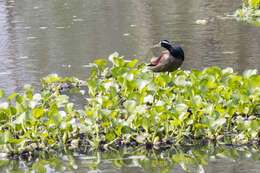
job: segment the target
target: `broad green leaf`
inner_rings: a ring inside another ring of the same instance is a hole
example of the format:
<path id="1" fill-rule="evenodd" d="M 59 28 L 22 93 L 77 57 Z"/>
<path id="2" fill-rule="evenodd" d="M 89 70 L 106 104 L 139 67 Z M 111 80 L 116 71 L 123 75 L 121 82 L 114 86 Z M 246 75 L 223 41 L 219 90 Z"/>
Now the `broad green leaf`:
<path id="1" fill-rule="evenodd" d="M 248 86 L 253 89 L 260 87 L 260 75 L 251 75 L 249 79 L 248 80 Z"/>
<path id="2" fill-rule="evenodd" d="M 37 107 L 33 109 L 32 110 L 32 115 L 36 118 L 40 118 L 44 113 L 44 108 L 42 107 Z"/>
<path id="3" fill-rule="evenodd" d="M 117 52 L 115 52 L 108 57 L 109 61 L 113 62 L 114 58 L 114 57 L 118 57 L 119 55 L 119 53 Z"/>
<path id="4" fill-rule="evenodd" d="M 226 118 L 221 118 L 217 119 L 214 123 L 214 125 L 221 126 L 226 122 Z"/>
<path id="5" fill-rule="evenodd" d="M 4 135 L 4 143 L 6 143 L 11 140 L 13 139 L 13 137 L 9 130 L 5 130 Z"/>
<path id="6" fill-rule="evenodd" d="M 123 103 L 124 107 L 128 110 L 127 111 L 131 113 L 135 110 L 136 106 L 136 101 L 132 100 L 128 100 Z"/>
<path id="7" fill-rule="evenodd" d="M 97 59 L 99 60 L 95 60 L 94 63 L 95 64 L 97 65 L 98 70 L 102 71 L 103 69 L 104 71 L 105 66 L 106 68 L 107 62 L 105 59 Z"/>
<path id="8" fill-rule="evenodd" d="M 184 87 L 185 86 L 187 82 L 186 81 L 186 77 L 183 75 L 179 76 L 174 80 L 176 81 L 174 81 L 177 86 L 181 86 Z"/>
<path id="9" fill-rule="evenodd" d="M 230 74 L 233 73 L 233 68 L 228 67 L 228 68 L 223 69 L 222 71 L 224 75 Z"/>
<path id="10" fill-rule="evenodd" d="M 132 61 L 127 63 L 127 67 L 132 68 L 134 68 L 137 63 L 138 63 L 138 59 L 136 59 L 132 60 Z"/>
<path id="11" fill-rule="evenodd" d="M 154 97 L 151 95 L 147 95 L 146 97 L 145 95 L 143 102 L 146 103 L 153 103 Z"/>
<path id="12" fill-rule="evenodd" d="M 19 94 L 15 93 L 13 94 L 11 94 L 8 98 L 9 103 L 10 101 Z"/>
<path id="13" fill-rule="evenodd" d="M 46 133 L 42 133 L 38 135 L 42 138 L 47 138 L 48 136 L 48 134 Z"/>
<path id="14" fill-rule="evenodd" d="M 33 100 L 38 102 L 38 101 L 42 100 L 42 98 L 41 94 L 37 93 L 33 95 Z"/>
<path id="15" fill-rule="evenodd" d="M 109 142 L 110 141 L 114 140 L 116 136 L 115 136 L 114 132 L 109 132 L 111 133 L 106 134 L 106 138 Z"/>
<path id="16" fill-rule="evenodd" d="M 60 80 L 60 76 L 59 78 L 58 74 L 50 74 L 41 80 L 43 81 L 43 82 L 48 84 L 52 83 L 57 82 Z"/>
<path id="17" fill-rule="evenodd" d="M 91 79 L 87 79 L 86 81 L 88 85 L 89 90 L 89 94 L 93 97 L 94 97 L 96 92 L 97 86 L 97 82 L 95 80 Z"/>
<path id="18" fill-rule="evenodd" d="M 8 140 L 8 143 L 19 144 L 20 143 L 25 139 L 22 138 L 20 139 L 12 139 Z"/>
<path id="19" fill-rule="evenodd" d="M 66 95 L 60 95 L 56 97 L 56 101 L 57 105 L 62 105 L 68 103 L 69 97 Z"/>
<path id="20" fill-rule="evenodd" d="M 142 91 L 144 87 L 146 87 L 149 83 L 149 81 L 140 79 L 137 79 L 136 81 L 136 85 L 139 90 Z"/>
<path id="21" fill-rule="evenodd" d="M 125 73 L 123 76 L 126 80 L 131 81 L 135 80 L 134 79 L 134 74 L 130 72 L 129 73 Z"/>
<path id="22" fill-rule="evenodd" d="M 186 113 L 188 108 L 186 104 L 178 104 L 178 106 L 177 104 L 175 108 L 178 113 L 186 112 L 184 113 Z"/>
<path id="23" fill-rule="evenodd" d="M 144 144 L 146 139 L 146 137 L 142 135 L 138 135 L 136 138 L 136 141 L 139 143 Z"/>
<path id="24" fill-rule="evenodd" d="M 0 104 L 0 109 L 8 109 L 9 105 L 9 103 L 7 102 L 3 102 L 1 103 Z"/>
<path id="25" fill-rule="evenodd" d="M 74 103 L 68 103 L 67 105 L 66 103 L 65 110 L 68 114 L 72 113 L 74 105 Z"/>
<path id="26" fill-rule="evenodd" d="M 23 89 L 27 92 L 32 92 L 33 91 L 33 87 L 31 85 L 27 84 L 25 85 L 24 85 Z"/>
<path id="27" fill-rule="evenodd" d="M 5 95 L 3 90 L 2 89 L 1 87 L 0 90 L 0 98 L 4 97 Z"/>
<path id="28" fill-rule="evenodd" d="M 56 103 L 55 103 L 51 104 L 51 105 L 49 109 L 48 115 L 50 118 L 53 114 L 57 114 L 59 111 L 58 112 L 58 107 Z"/>
<path id="29" fill-rule="evenodd" d="M 257 70 L 255 69 L 253 70 L 247 70 L 243 72 L 243 78 L 248 79 L 253 75 L 256 75 L 257 74 Z"/>
<path id="30" fill-rule="evenodd" d="M 125 64 L 125 62 L 123 58 L 122 57 L 118 57 L 118 53 L 116 51 L 115 53 L 109 56 L 109 59 L 113 64 L 114 65 L 117 67 L 123 67 Z"/>
<path id="31" fill-rule="evenodd" d="M 195 105 L 196 106 L 199 108 L 202 106 L 202 100 L 200 96 L 199 95 L 195 95 L 197 96 L 192 97 L 192 101 Z"/>

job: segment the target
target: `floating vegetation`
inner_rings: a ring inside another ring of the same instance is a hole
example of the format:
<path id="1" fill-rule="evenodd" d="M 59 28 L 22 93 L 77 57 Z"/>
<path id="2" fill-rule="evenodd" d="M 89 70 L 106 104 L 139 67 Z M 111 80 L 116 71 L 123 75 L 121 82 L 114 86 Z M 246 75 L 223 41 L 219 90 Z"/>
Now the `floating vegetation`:
<path id="1" fill-rule="evenodd" d="M 252 23 L 252 24 L 260 26 L 260 0 L 242 0 L 243 4 L 243 5 L 242 9 L 238 9 L 235 14 L 235 15 L 239 21 L 243 21 L 248 23 Z"/>
<path id="2" fill-rule="evenodd" d="M 116 53 L 109 56 L 112 67 L 107 67 L 107 61 L 103 59 L 96 60 L 92 65 L 93 69 L 90 76 L 85 82 L 75 78 L 64 78 L 55 74 L 51 74 L 42 79 L 42 90 L 37 93 L 31 85 L 24 85 L 24 93 L 15 93 L 9 96 L 5 96 L 3 90 L 0 90 L 0 97 L 2 101 L 0 105 L 0 150 L 12 157 L 34 157 L 35 151 L 48 151 L 54 149 L 65 149 L 86 148 L 90 150 L 101 150 L 118 149 L 125 146 L 130 147 L 143 146 L 149 149 L 157 149 L 168 148 L 174 145 L 191 145 L 211 143 L 216 144 L 249 144 L 259 148 L 260 136 L 260 120 L 259 116 L 260 110 L 259 106 L 260 100 L 260 77 L 255 70 L 246 70 L 242 76 L 235 74 L 231 68 L 221 69 L 217 67 L 206 68 L 202 71 L 193 69 L 189 71 L 178 70 L 170 73 L 153 73 L 147 69 L 146 65 L 142 63 L 137 66 L 138 60 L 126 61 Z M 67 93 L 75 93 L 88 100 L 83 109 L 76 109 L 75 104 L 70 99 Z M 88 86 L 85 91 L 83 86 Z"/>

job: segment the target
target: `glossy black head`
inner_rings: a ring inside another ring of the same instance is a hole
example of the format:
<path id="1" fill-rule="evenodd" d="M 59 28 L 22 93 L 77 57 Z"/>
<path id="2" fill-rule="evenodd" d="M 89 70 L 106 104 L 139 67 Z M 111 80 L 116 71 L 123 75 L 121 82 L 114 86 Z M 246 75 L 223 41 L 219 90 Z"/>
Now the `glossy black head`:
<path id="1" fill-rule="evenodd" d="M 161 40 L 159 43 L 160 46 L 166 48 L 168 50 L 172 47 L 169 41 L 167 40 Z"/>

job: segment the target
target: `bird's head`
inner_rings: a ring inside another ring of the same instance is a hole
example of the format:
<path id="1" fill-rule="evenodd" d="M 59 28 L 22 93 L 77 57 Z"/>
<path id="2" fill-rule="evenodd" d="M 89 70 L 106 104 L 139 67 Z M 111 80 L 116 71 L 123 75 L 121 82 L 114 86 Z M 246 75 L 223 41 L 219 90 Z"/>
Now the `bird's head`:
<path id="1" fill-rule="evenodd" d="M 162 48 L 170 49 L 168 48 L 172 47 L 169 41 L 167 40 L 162 40 L 159 42 L 159 46 L 164 47 Z"/>
<path id="2" fill-rule="evenodd" d="M 167 40 L 161 40 L 158 45 L 153 46 L 156 47 L 162 47 L 166 49 L 170 52 L 172 56 L 180 59 L 184 60 L 184 53 L 183 49 L 179 46 L 172 46 L 170 42 Z"/>

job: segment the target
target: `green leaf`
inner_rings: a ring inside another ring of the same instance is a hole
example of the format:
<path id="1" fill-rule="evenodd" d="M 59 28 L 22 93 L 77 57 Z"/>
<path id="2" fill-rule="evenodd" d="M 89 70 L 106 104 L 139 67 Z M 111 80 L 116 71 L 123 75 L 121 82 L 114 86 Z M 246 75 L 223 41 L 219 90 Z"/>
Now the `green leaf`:
<path id="1" fill-rule="evenodd" d="M 193 97 L 192 96 L 192 101 L 195 105 L 196 107 L 201 108 L 202 106 L 202 101 L 201 96 L 197 95 Z"/>
<path id="2" fill-rule="evenodd" d="M 86 81 L 88 85 L 89 89 L 89 94 L 93 97 L 95 97 L 95 93 L 97 86 L 97 82 L 93 79 L 87 79 Z"/>
<path id="3" fill-rule="evenodd" d="M 5 95 L 4 91 L 0 88 L 0 98 L 4 97 Z"/>
<path id="4" fill-rule="evenodd" d="M 68 103 L 67 105 L 66 103 L 65 110 L 68 114 L 72 113 L 74 105 L 74 103 Z"/>
<path id="5" fill-rule="evenodd" d="M 125 73 L 123 76 L 126 80 L 131 81 L 135 80 L 134 79 L 134 74 L 130 72 L 129 73 Z"/>
<path id="6" fill-rule="evenodd" d="M 186 113 L 188 108 L 186 104 L 178 104 L 178 106 L 177 104 L 175 108 L 176 110 L 176 111 L 180 113 L 185 112 Z"/>
<path id="7" fill-rule="evenodd" d="M 125 64 L 125 62 L 123 58 L 121 57 L 117 57 L 120 55 L 116 52 L 112 54 L 111 54 L 108 59 L 114 64 L 112 65 L 115 65 L 117 67 L 123 67 Z"/>
<path id="8" fill-rule="evenodd" d="M 116 136 L 115 135 L 113 132 L 109 132 L 111 133 L 106 134 L 106 138 L 109 142 L 110 141 L 114 140 Z"/>
<path id="9" fill-rule="evenodd" d="M 27 118 L 29 117 L 27 117 L 25 112 L 21 114 L 20 114 L 15 121 L 15 123 L 21 124 L 30 119 Z"/>
<path id="10" fill-rule="evenodd" d="M 183 75 L 179 76 L 174 80 L 176 81 L 174 81 L 177 86 L 181 86 L 184 87 L 185 86 L 187 82 L 186 81 L 186 77 Z"/>
<path id="11" fill-rule="evenodd" d="M 154 97 L 151 95 L 147 95 L 146 97 L 145 95 L 143 102 L 146 103 L 153 103 Z"/>
<path id="12" fill-rule="evenodd" d="M 24 85 L 23 89 L 27 92 L 32 92 L 33 91 L 33 87 L 31 85 L 27 84 L 25 85 Z"/>
<path id="13" fill-rule="evenodd" d="M 132 68 L 134 68 L 137 63 L 138 63 L 138 59 L 136 59 L 132 60 L 132 61 L 127 63 L 127 67 Z"/>
<path id="14" fill-rule="evenodd" d="M 119 55 L 119 53 L 117 52 L 115 52 L 108 57 L 109 61 L 113 62 L 114 61 L 114 57 L 118 57 Z"/>
<path id="15" fill-rule="evenodd" d="M 180 104 L 176 105 L 175 109 L 178 115 L 178 119 L 181 120 L 184 118 L 187 112 L 188 108 L 186 104 Z"/>
<path id="16" fill-rule="evenodd" d="M 51 105 L 49 109 L 48 115 L 50 118 L 53 114 L 57 114 L 58 112 L 58 107 L 56 103 L 55 103 L 51 104 Z"/>
<path id="17" fill-rule="evenodd" d="M 136 141 L 139 143 L 144 144 L 146 140 L 146 137 L 143 135 L 139 135 L 136 137 Z"/>
<path id="18" fill-rule="evenodd" d="M 104 70 L 105 66 L 106 68 L 107 62 L 105 59 L 97 59 L 99 60 L 95 60 L 94 63 L 95 64 L 96 64 L 99 71 L 100 71 Z"/>
<path id="19" fill-rule="evenodd" d="M 135 110 L 136 106 L 136 101 L 132 100 L 128 100 L 123 103 L 124 107 L 128 110 L 127 111 L 131 113 Z"/>
<path id="20" fill-rule="evenodd" d="M 150 82 L 146 80 L 138 79 L 136 81 L 136 85 L 139 90 L 142 91 L 144 87 L 146 87 Z"/>
<path id="21" fill-rule="evenodd" d="M 252 75 L 256 75 L 257 74 L 257 70 L 255 69 L 253 70 L 247 70 L 243 72 L 243 78 L 245 79 L 249 79 Z"/>
<path id="22" fill-rule="evenodd" d="M 13 94 L 11 94 L 8 98 L 9 103 L 10 101 L 19 94 L 15 93 Z"/>
<path id="23" fill-rule="evenodd" d="M 248 80 L 248 86 L 253 89 L 260 87 L 260 75 L 251 75 L 249 79 Z"/>
<path id="24" fill-rule="evenodd" d="M 13 139 L 13 137 L 9 130 L 6 130 L 4 133 L 4 143 L 9 143 L 7 142 Z"/>
<path id="25" fill-rule="evenodd" d="M 220 118 L 215 121 L 213 127 L 214 125 L 221 126 L 225 123 L 226 123 L 226 118 Z"/>
<path id="26" fill-rule="evenodd" d="M 44 83 L 50 84 L 51 83 L 58 82 L 60 79 L 58 75 L 59 74 L 49 74 L 49 75 L 43 78 L 42 81 Z"/>
<path id="27" fill-rule="evenodd" d="M 8 143 L 18 144 L 22 142 L 23 141 L 25 140 L 22 138 L 18 139 L 12 139 L 8 140 Z"/>
<path id="28" fill-rule="evenodd" d="M 231 74 L 233 73 L 233 68 L 228 67 L 228 68 L 223 69 L 222 72 L 224 75 Z"/>
<path id="29" fill-rule="evenodd" d="M 32 168 L 33 167 L 35 171 L 35 173 L 46 173 L 47 171 L 48 170 L 44 167 L 46 166 L 40 163 L 36 162 L 37 163 L 33 164 Z"/>
<path id="30" fill-rule="evenodd" d="M 44 113 L 44 108 L 42 107 L 37 107 L 33 109 L 32 110 L 32 115 L 36 118 L 40 118 Z"/>
<path id="31" fill-rule="evenodd" d="M 8 109 L 9 105 L 9 103 L 7 102 L 3 102 L 1 103 L 0 104 L 0 109 Z"/>

